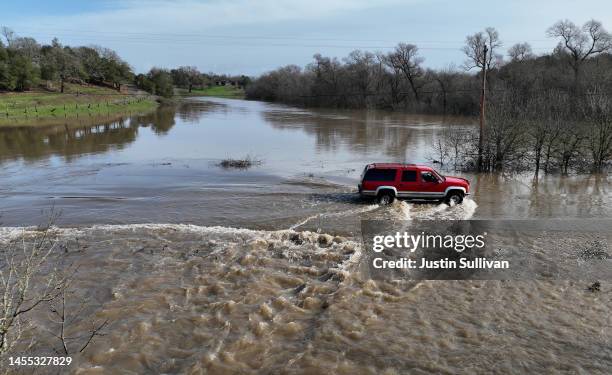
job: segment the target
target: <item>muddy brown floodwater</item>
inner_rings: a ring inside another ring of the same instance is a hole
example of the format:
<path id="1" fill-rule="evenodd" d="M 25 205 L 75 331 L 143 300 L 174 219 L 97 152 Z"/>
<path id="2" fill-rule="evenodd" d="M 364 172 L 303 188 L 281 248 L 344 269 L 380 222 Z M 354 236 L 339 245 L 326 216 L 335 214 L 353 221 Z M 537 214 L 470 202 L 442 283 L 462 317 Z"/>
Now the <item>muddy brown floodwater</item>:
<path id="1" fill-rule="evenodd" d="M 91 319 L 110 320 L 105 335 L 96 339 L 64 373 L 271 374 L 342 374 L 609 373 L 612 366 L 611 283 L 603 279 L 600 293 L 587 292 L 585 283 L 573 281 L 373 281 L 358 272 L 363 253 L 359 232 L 361 219 L 575 218 L 611 218 L 612 209 L 610 176 L 546 176 L 535 183 L 530 175 L 465 175 L 473 183 L 473 195 L 459 206 L 397 202 L 387 208 L 356 198 L 356 183 L 364 165 L 373 161 L 429 162 L 431 146 L 446 126 L 474 127 L 472 119 L 419 116 L 380 112 L 307 110 L 255 102 L 206 98 L 189 100 L 177 107 L 96 126 L 75 123 L 51 127 L 0 128 L 0 246 L 5 247 L 12 241 L 37 237 L 31 226 L 42 222 L 50 206 L 62 213 L 51 236 L 65 249 L 64 262 L 78 264 L 70 307 L 85 303 L 80 317 L 71 329 L 79 333 Z M 226 170 L 216 166 L 221 159 L 248 155 L 262 160 L 262 164 L 247 170 Z M 50 355 L 58 344 L 47 331 L 39 329 L 33 354 Z M 39 327 L 54 328 L 42 309 L 31 317 Z"/>

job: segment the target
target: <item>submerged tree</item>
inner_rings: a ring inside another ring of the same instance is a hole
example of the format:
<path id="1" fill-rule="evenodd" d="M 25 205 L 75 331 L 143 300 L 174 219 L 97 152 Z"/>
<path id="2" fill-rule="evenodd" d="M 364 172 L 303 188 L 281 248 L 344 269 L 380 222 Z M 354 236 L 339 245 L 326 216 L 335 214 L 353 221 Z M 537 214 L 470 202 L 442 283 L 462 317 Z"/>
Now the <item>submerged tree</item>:
<path id="1" fill-rule="evenodd" d="M 590 123 L 586 136 L 591 154 L 593 172 L 602 172 L 605 165 L 612 157 L 612 102 L 609 97 L 605 96 L 599 88 L 588 93 L 585 107 L 586 117 Z"/>

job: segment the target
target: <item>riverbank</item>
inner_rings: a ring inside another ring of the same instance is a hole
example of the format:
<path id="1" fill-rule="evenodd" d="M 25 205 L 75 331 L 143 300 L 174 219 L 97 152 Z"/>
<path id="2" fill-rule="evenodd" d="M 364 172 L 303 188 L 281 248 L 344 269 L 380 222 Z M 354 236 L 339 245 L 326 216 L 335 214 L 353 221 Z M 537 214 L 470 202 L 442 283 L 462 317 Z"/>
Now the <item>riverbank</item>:
<path id="1" fill-rule="evenodd" d="M 121 93 L 110 88 L 88 85 L 67 84 L 64 93 L 40 90 L 34 90 L 26 92 L 18 92 L 0 93 L 0 126 L 46 125 L 65 122 L 66 119 L 78 119 L 94 117 L 141 113 L 156 108 L 157 104 L 153 96 L 142 93 Z"/>
<path id="2" fill-rule="evenodd" d="M 190 92 L 184 89 L 177 89 L 177 94 L 181 96 L 205 96 L 225 98 L 238 99 L 245 99 L 245 93 L 243 89 L 238 88 L 234 86 L 213 86 L 209 87 L 200 89 L 194 89 Z"/>

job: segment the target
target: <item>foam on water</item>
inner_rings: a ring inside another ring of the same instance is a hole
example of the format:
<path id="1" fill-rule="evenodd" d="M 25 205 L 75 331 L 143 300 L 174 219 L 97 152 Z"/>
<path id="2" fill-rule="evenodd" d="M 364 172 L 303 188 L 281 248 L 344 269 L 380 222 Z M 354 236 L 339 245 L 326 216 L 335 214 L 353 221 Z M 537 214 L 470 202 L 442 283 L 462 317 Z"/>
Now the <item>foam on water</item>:
<path id="1" fill-rule="evenodd" d="M 428 204 L 409 203 L 404 201 L 399 201 L 392 205 L 391 208 L 397 218 L 405 220 L 468 220 L 472 218 L 478 206 L 475 201 L 469 199 L 465 199 L 462 204 L 450 206 L 444 203 L 434 205 Z"/>
<path id="2" fill-rule="evenodd" d="M 49 236 L 64 241 L 74 240 L 80 238 L 89 238 L 101 233 L 107 236 L 112 234 L 126 238 L 132 238 L 136 239 L 142 236 L 153 236 L 160 239 L 165 235 L 180 236 L 177 240 L 181 241 L 180 234 L 189 235 L 198 235 L 201 241 L 209 241 L 209 244 L 219 245 L 225 243 L 238 242 L 242 244 L 271 241 L 279 243 L 283 248 L 293 251 L 299 250 L 299 244 L 317 245 L 323 243 L 331 250 L 337 245 L 349 245 L 355 250 L 346 261 L 339 263 L 337 268 L 345 272 L 360 259 L 360 242 L 340 237 L 307 231 L 296 231 L 292 229 L 286 229 L 274 231 L 258 230 L 217 226 L 201 226 L 190 224 L 171 224 L 143 223 L 141 224 L 109 225 L 95 225 L 88 227 L 51 227 L 48 232 Z M 4 244 L 18 240 L 25 240 L 41 234 L 40 230 L 36 227 L 0 227 L 0 244 Z M 367 207 L 349 212 L 332 213 L 337 215 L 355 213 L 374 208 Z M 211 255 L 217 250 L 213 248 Z M 107 240 L 97 242 L 111 241 Z"/>
<path id="3" fill-rule="evenodd" d="M 408 203 L 404 201 L 399 202 L 400 212 L 402 214 L 406 220 L 410 220 L 412 219 L 411 214 L 411 205 Z"/>
<path id="4" fill-rule="evenodd" d="M 610 335 L 601 331 L 608 323 L 609 299 L 584 291 L 584 286 L 561 282 L 440 281 L 408 282 L 388 282 L 362 279 L 355 271 L 363 250 L 358 240 L 312 232 L 287 229 L 273 231 L 184 224 L 133 224 L 51 229 L 51 235 L 89 245 L 85 249 L 72 243 L 70 255 L 81 264 L 75 282 L 81 294 L 71 300 L 75 310 L 82 301 L 87 301 L 83 324 L 94 318 L 112 322 L 104 336 L 96 338 L 85 355 L 74 358 L 74 372 L 100 371 L 107 373 L 129 372 L 198 373 L 407 373 L 414 372 L 467 373 L 504 372 L 518 361 L 532 364 L 534 372 L 563 372 L 569 368 L 578 373 L 608 373 L 611 363 L 606 344 Z M 478 205 L 467 199 L 462 205 L 452 206 L 397 202 L 390 206 L 368 208 L 397 220 L 429 218 L 470 219 Z M 35 227 L 11 228 L 0 228 L 0 240 L 18 239 L 39 234 Z M 352 214 L 352 210 L 330 214 Z M 602 294 L 610 285 L 602 283 Z M 500 366 L 492 368 L 489 358 Z M 580 342 L 568 348 L 568 342 Z"/>
<path id="5" fill-rule="evenodd" d="M 312 215 L 297 223 L 291 226 L 290 229 L 294 230 L 304 225 L 310 221 L 314 219 L 321 218 L 338 217 L 354 215 L 367 212 L 374 210 L 380 206 L 376 204 L 374 204 L 350 210 L 344 211 L 327 213 L 323 213 Z"/>
<path id="6" fill-rule="evenodd" d="M 40 233 L 39 228 L 35 226 L 28 226 L 26 227 L 0 227 L 0 244 L 5 244 L 14 241 L 24 239 L 27 237 L 33 236 Z M 77 228 L 73 228 L 61 229 L 56 227 L 50 228 L 52 233 L 66 233 L 72 231 L 77 231 Z"/>
<path id="7" fill-rule="evenodd" d="M 309 216 L 285 230 L 267 231 L 219 226 L 202 226 L 191 224 L 177 224 L 149 223 L 116 225 L 110 224 L 94 225 L 90 227 L 51 227 L 51 233 L 64 236 L 75 236 L 84 235 L 88 231 L 135 231 L 139 230 L 154 231 L 171 231 L 189 233 L 197 233 L 203 235 L 222 235 L 256 237 L 261 236 L 268 237 L 272 233 L 295 233 L 296 229 L 317 218 L 341 217 L 355 215 L 372 211 L 381 207 L 376 204 L 372 204 L 345 211 L 327 212 Z M 394 217 L 404 220 L 420 219 L 461 220 L 468 220 L 473 216 L 478 206 L 472 199 L 465 199 L 462 204 L 450 206 L 445 204 L 429 205 L 419 205 L 402 201 L 397 201 L 389 207 Z M 26 236 L 34 235 L 40 231 L 34 226 L 27 227 L 0 227 L 0 242 L 11 241 Z"/>

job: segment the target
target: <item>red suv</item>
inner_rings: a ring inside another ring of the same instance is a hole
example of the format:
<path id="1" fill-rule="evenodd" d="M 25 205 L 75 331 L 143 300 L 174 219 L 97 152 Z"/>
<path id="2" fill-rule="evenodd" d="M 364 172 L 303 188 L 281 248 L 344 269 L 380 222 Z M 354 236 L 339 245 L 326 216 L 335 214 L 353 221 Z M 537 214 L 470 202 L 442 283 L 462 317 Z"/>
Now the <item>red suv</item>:
<path id="1" fill-rule="evenodd" d="M 380 204 L 391 204 L 395 198 L 438 200 L 443 200 L 447 203 L 460 204 L 463 200 L 464 196 L 469 194 L 469 181 L 463 178 L 443 176 L 432 168 L 424 165 L 391 163 L 375 163 L 366 166 L 361 176 L 361 181 L 358 185 L 360 195 L 365 196 L 376 197 Z"/>

